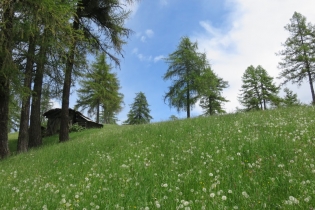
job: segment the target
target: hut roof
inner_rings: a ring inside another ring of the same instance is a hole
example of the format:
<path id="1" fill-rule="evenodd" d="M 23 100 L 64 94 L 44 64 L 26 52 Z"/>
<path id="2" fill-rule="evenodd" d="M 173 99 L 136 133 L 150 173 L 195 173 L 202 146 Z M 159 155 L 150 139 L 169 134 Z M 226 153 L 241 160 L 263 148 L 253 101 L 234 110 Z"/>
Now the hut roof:
<path id="1" fill-rule="evenodd" d="M 74 123 L 79 122 L 77 121 L 81 120 L 95 124 L 96 127 L 103 127 L 103 125 L 95 122 L 89 118 L 85 116 L 80 112 L 69 108 L 69 114 L 70 116 L 74 116 L 75 122 L 72 123 Z M 59 118 L 61 115 L 61 110 L 60 108 L 56 108 L 48 111 L 43 114 L 46 118 Z"/>

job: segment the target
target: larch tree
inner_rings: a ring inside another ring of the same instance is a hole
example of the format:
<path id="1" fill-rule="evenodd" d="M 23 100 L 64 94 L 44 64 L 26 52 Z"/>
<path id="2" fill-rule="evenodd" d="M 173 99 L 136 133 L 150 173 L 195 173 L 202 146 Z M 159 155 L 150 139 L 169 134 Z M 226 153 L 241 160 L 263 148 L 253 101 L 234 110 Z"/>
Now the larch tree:
<path id="1" fill-rule="evenodd" d="M 31 90 L 32 76 L 34 64 L 35 48 L 36 48 L 34 35 L 30 35 L 29 38 L 28 48 L 26 56 L 26 64 L 24 72 L 24 82 L 23 86 L 24 86 L 26 93 L 20 95 L 25 96 L 22 99 L 22 104 L 20 118 L 19 133 L 18 138 L 17 151 L 20 152 L 26 152 L 28 148 L 28 144 L 29 134 L 28 132 L 29 128 L 29 120 L 30 108 Z"/>
<path id="2" fill-rule="evenodd" d="M 204 70 L 204 71 L 199 79 L 200 84 L 199 85 L 200 88 L 199 93 L 201 97 L 200 100 L 200 105 L 203 109 L 204 111 L 204 115 L 212 115 L 217 114 L 226 113 L 222 106 L 226 102 L 228 102 L 228 100 L 222 96 L 222 90 L 228 87 L 228 82 L 219 77 L 214 73 L 210 67 L 209 67 Z"/>
<path id="3" fill-rule="evenodd" d="M 279 76 L 279 78 L 284 78 L 283 84 L 290 82 L 295 83 L 301 85 L 304 80 L 308 80 L 310 88 L 312 100 L 312 103 L 315 104 L 315 96 L 313 84 L 315 72 L 315 34 L 314 26 L 310 23 L 306 24 L 306 18 L 299 13 L 295 12 L 290 20 L 290 24 L 285 25 L 285 29 L 290 33 L 289 39 L 288 37 L 283 46 L 285 49 L 279 52 L 278 55 L 282 56 L 282 60 L 279 64 L 279 69 L 281 69 Z"/>
<path id="4" fill-rule="evenodd" d="M 123 99 L 123 94 L 119 93 L 120 86 L 119 81 L 115 73 L 111 73 L 111 66 L 106 63 L 106 58 L 105 53 L 101 53 L 96 59 L 96 62 L 92 64 L 92 68 L 90 72 L 89 72 L 83 76 L 84 79 L 80 81 L 81 88 L 77 91 L 78 97 L 77 103 L 75 108 L 81 108 L 81 110 L 88 110 L 89 115 L 96 115 L 96 122 L 99 123 L 100 121 L 100 109 L 103 108 L 102 118 L 103 118 L 103 122 L 109 122 L 104 119 L 110 119 L 117 113 L 122 109 Z"/>
<path id="5" fill-rule="evenodd" d="M 150 120 L 153 119 L 151 115 L 150 114 L 149 104 L 148 103 L 145 94 L 142 92 L 138 92 L 140 93 L 136 93 L 136 96 L 134 100 L 134 103 L 130 105 L 130 110 L 127 116 L 128 118 L 127 120 L 122 123 L 132 125 L 137 124 L 145 124 L 150 123 Z"/>
<path id="6" fill-rule="evenodd" d="M 178 112 L 182 110 L 187 112 L 187 118 L 190 118 L 190 113 L 191 109 L 197 101 L 199 96 L 198 91 L 199 87 L 198 86 L 197 78 L 200 77 L 201 73 L 207 66 L 207 62 L 204 54 L 197 52 L 198 48 L 197 43 L 192 43 L 188 37 L 182 37 L 179 45 L 176 51 L 169 55 L 165 60 L 168 65 L 168 71 L 164 74 L 163 79 L 172 81 L 172 85 L 168 88 L 168 92 L 164 95 L 164 101 L 167 100 L 170 107 L 175 107 Z"/>
<path id="7" fill-rule="evenodd" d="M 5 0 L 0 3 L 0 17 L 1 21 L 0 38 L 0 99 L 1 97 L 0 104 L 0 158 L 4 158 L 8 156 L 10 152 L 8 145 L 8 129 L 9 113 L 10 91 L 10 87 L 11 79 L 15 76 L 13 75 L 17 72 L 17 68 L 13 62 L 12 54 L 14 43 L 14 12 L 16 1 L 10 0 Z"/>
<path id="8" fill-rule="evenodd" d="M 18 151 L 26 151 L 28 147 L 37 147 L 42 144 L 41 123 L 41 101 L 43 85 L 43 79 L 46 71 L 47 74 L 48 57 L 55 52 L 58 51 L 60 57 L 63 57 L 67 53 L 71 37 L 72 29 L 69 25 L 69 21 L 73 16 L 75 12 L 73 6 L 77 3 L 61 0 L 44 0 L 40 1 L 33 1 L 24 3 L 21 11 L 27 21 L 22 21 L 29 24 L 32 31 L 29 32 L 29 40 L 26 66 L 25 69 L 25 74 L 24 87 L 30 91 L 30 83 L 26 83 L 29 77 L 29 72 L 33 73 L 32 78 L 33 86 L 32 95 L 27 96 L 26 100 L 24 100 L 25 108 L 22 104 L 21 121 L 20 132 L 24 135 L 19 135 L 18 144 Z M 30 102 L 28 98 L 32 97 L 30 117 L 29 114 Z M 36 48 L 34 52 L 34 44 Z"/>
<path id="9" fill-rule="evenodd" d="M 131 30 L 124 27 L 124 21 L 128 18 L 129 12 L 123 7 L 124 3 L 132 3 L 136 0 L 127 0 L 123 1 L 119 0 L 81 0 L 77 5 L 75 14 L 72 25 L 74 31 L 79 32 L 77 33 L 83 32 L 85 39 L 81 39 L 78 35 L 74 37 L 71 47 L 69 47 L 69 52 L 66 60 L 65 75 L 63 86 L 61 120 L 59 136 L 59 141 L 62 142 L 69 140 L 69 101 L 73 67 L 78 44 L 83 41 L 89 44 L 89 48 L 100 50 L 104 52 L 119 65 L 119 60 L 109 52 L 112 50 L 119 54 L 121 54 L 123 44 L 125 44 L 124 38 L 128 37 L 131 32 Z M 97 30 L 93 29 L 92 24 L 96 26 Z"/>
<path id="10" fill-rule="evenodd" d="M 243 83 L 241 91 L 239 98 L 240 103 L 244 106 L 246 111 L 255 110 L 267 110 L 267 103 L 272 102 L 278 99 L 277 95 L 280 88 L 273 83 L 273 78 L 268 75 L 267 71 L 260 66 L 255 67 L 251 65 L 247 68 L 242 77 L 242 81 Z"/>
<path id="11" fill-rule="evenodd" d="M 262 66 L 258 65 L 256 68 L 256 70 L 259 80 L 260 89 L 261 93 L 261 98 L 263 107 L 263 109 L 261 105 L 261 109 L 267 110 L 267 103 L 271 103 L 275 101 L 278 101 L 279 97 L 278 98 L 278 93 L 280 89 L 280 87 L 276 85 L 273 81 L 273 77 L 271 77 L 268 73 Z"/>
<path id="12" fill-rule="evenodd" d="M 21 116 L 19 130 L 17 149 L 18 152 L 26 152 L 28 148 L 29 136 L 29 131 L 30 111 L 31 91 L 32 77 L 35 71 L 35 66 L 36 48 L 38 45 L 38 41 L 41 36 L 41 30 L 45 27 L 50 27 L 42 24 L 47 17 L 46 22 L 54 22 L 53 18 L 51 18 L 49 8 L 53 6 L 55 2 L 49 0 L 47 1 L 39 1 L 25 2 L 21 3 L 17 11 L 15 12 L 19 14 L 19 31 L 24 34 L 21 36 L 21 40 L 17 40 L 21 46 L 25 46 L 25 49 L 21 48 L 15 50 L 20 52 L 18 56 L 22 58 L 21 60 L 26 60 L 24 67 L 21 71 L 23 75 L 23 93 L 21 93 L 22 99 Z M 60 18 L 60 15 L 56 15 L 56 17 Z M 57 13 L 54 7 L 54 13 Z M 34 96 L 32 101 L 36 100 Z M 52 30 L 54 28 L 50 26 Z M 37 132 L 40 129 L 36 129 Z"/>
<path id="13" fill-rule="evenodd" d="M 293 106 L 297 106 L 301 105 L 301 103 L 298 99 L 297 96 L 298 95 L 289 89 L 288 88 L 284 88 L 285 95 L 283 99 L 282 98 L 283 104 L 284 106 L 288 107 Z"/>

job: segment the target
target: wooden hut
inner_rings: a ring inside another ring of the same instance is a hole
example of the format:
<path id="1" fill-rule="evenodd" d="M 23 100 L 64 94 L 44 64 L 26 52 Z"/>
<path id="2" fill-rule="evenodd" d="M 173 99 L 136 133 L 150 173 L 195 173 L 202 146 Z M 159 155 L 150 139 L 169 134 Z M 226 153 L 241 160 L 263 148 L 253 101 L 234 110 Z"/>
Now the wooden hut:
<path id="1" fill-rule="evenodd" d="M 44 113 L 44 117 L 48 118 L 46 133 L 46 136 L 49 136 L 58 133 L 60 128 L 61 114 L 61 109 L 59 108 L 55 108 L 57 109 L 52 109 Z M 69 126 L 70 126 L 76 123 L 81 126 L 87 128 L 102 128 L 103 126 L 104 125 L 95 122 L 78 111 L 69 108 Z"/>

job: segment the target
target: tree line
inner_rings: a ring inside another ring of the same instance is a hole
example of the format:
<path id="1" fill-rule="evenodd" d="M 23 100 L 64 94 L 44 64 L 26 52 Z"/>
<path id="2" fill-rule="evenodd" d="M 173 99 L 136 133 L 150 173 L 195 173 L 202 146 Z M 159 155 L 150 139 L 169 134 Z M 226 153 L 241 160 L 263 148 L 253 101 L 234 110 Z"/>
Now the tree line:
<path id="1" fill-rule="evenodd" d="M 289 22 L 284 28 L 291 34 L 283 44 L 284 49 L 276 54 L 282 57 L 278 67 L 281 71 L 279 75 L 279 79 L 284 79 L 283 83 L 279 85 L 274 84 L 273 78 L 268 73 L 260 64 L 256 67 L 251 65 L 246 69 L 242 77 L 242 85 L 238 99 L 243 108 L 236 110 L 241 111 L 264 110 L 270 108 L 274 108 L 282 106 L 287 106 L 302 105 L 298 99 L 297 95 L 287 88 L 283 90 L 286 95 L 282 98 L 278 96 L 280 87 L 289 82 L 296 83 L 300 86 L 304 80 L 308 80 L 310 87 L 312 99 L 312 104 L 315 104 L 315 98 L 313 84 L 315 77 L 315 27 L 312 23 L 307 23 L 305 17 L 299 13 L 295 12 Z M 207 60 L 205 53 L 198 52 L 198 44 L 190 41 L 188 37 L 182 37 L 177 49 L 165 59 L 168 66 L 167 72 L 163 76 L 163 80 L 171 80 L 172 84 L 168 89 L 164 96 L 164 101 L 168 103 L 170 107 L 174 107 L 179 111 L 185 111 L 188 119 L 191 116 L 190 111 L 198 101 L 204 111 L 204 115 L 211 115 L 225 113 L 223 107 L 224 103 L 229 101 L 222 95 L 223 90 L 228 87 L 228 82 L 219 77 L 213 70 Z M 128 119 L 125 123 L 130 124 L 137 124 L 130 119 L 134 116 L 130 112 Z M 148 115 L 150 109 L 143 109 Z M 171 120 L 178 119 L 173 114 Z M 132 104 L 130 109 L 134 110 L 134 104 Z M 149 122 L 149 120 L 145 120 L 141 123 Z M 145 99 L 144 104 L 148 104 Z"/>
<path id="2" fill-rule="evenodd" d="M 221 95 L 224 88 L 228 87 L 228 83 L 218 76 L 213 72 L 209 63 L 208 62 L 204 53 L 199 53 L 197 44 L 190 41 L 188 37 L 183 37 L 176 51 L 169 55 L 165 60 L 169 66 L 167 71 L 162 78 L 165 80 L 172 80 L 172 85 L 168 88 L 168 92 L 165 93 L 164 100 L 168 102 L 171 107 L 176 107 L 177 111 L 187 111 L 187 118 L 190 118 L 190 110 L 199 99 L 201 107 L 205 110 L 205 114 L 211 115 L 225 112 L 222 106 L 223 103 L 228 101 Z M 130 109 L 127 120 L 122 123 L 126 124 L 142 124 L 149 123 L 151 119 L 149 105 L 143 92 L 141 92 L 136 94 L 133 104 L 130 105 Z"/>
<path id="3" fill-rule="evenodd" d="M 69 139 L 68 115 L 70 90 L 76 80 L 81 77 L 76 109 L 87 110 L 89 114 L 97 116 L 96 121 L 103 123 L 114 123 L 118 120 L 115 116 L 122 108 L 124 95 L 119 92 L 120 86 L 117 76 L 111 72 L 112 67 L 106 63 L 106 58 L 110 59 L 119 65 L 119 60 L 114 54 L 121 54 L 122 46 L 132 30 L 123 27 L 124 22 L 129 13 L 124 9 L 122 1 L 116 0 L 85 0 L 75 1 L 53 0 L 5 0 L 0 3 L 0 117 L 0 155 L 2 159 L 9 155 L 8 140 L 8 133 L 11 126 L 18 127 L 19 132 L 17 148 L 17 152 L 25 152 L 28 148 L 40 146 L 42 142 L 41 128 L 43 108 L 51 108 L 50 99 L 59 96 L 62 100 L 61 124 L 58 141 L 63 142 Z M 290 32 L 290 36 L 283 45 L 284 49 L 277 54 L 281 57 L 279 78 L 285 78 L 284 82 L 278 86 L 274 83 L 272 78 L 262 66 L 249 66 L 245 71 L 242 77 L 243 84 L 240 91 L 239 100 L 243 107 L 242 111 L 263 110 L 274 107 L 299 105 L 298 96 L 288 89 L 283 89 L 286 94 L 283 99 L 278 96 L 280 86 L 290 82 L 300 85 L 305 79 L 309 81 L 312 97 L 312 103 L 315 104 L 315 98 L 313 89 L 315 54 L 315 27 L 310 23 L 306 23 L 306 18 L 296 11 L 285 29 Z M 164 60 L 169 66 L 163 77 L 164 80 L 171 80 L 171 84 L 164 96 L 164 102 L 180 111 L 185 111 L 188 119 L 191 115 L 190 111 L 198 102 L 204 111 L 204 115 L 211 115 L 225 113 L 223 106 L 228 101 L 222 94 L 223 90 L 228 87 L 228 82 L 216 74 L 207 60 L 205 53 L 198 52 L 198 44 L 190 41 L 188 37 L 182 37 L 176 50 Z M 148 123 L 153 119 L 144 93 L 139 92 L 130 106 L 130 111 L 124 124 L 137 124 Z M 86 57 L 88 54 L 97 55 L 96 61 L 89 67 Z M 132 3 L 132 0 L 126 0 L 127 3 Z M 176 119 L 175 115 L 170 118 Z"/>
<path id="4" fill-rule="evenodd" d="M 4 158 L 9 155 L 8 138 L 9 126 L 19 123 L 19 132 L 17 148 L 17 152 L 25 152 L 31 147 L 36 147 L 42 145 L 41 124 L 41 111 L 44 99 L 57 97 L 62 99 L 61 123 L 58 141 L 63 142 L 69 140 L 69 99 L 71 86 L 87 67 L 86 55 L 101 52 L 105 53 L 115 64 L 119 65 L 119 58 L 115 55 L 121 55 L 123 46 L 131 31 L 123 25 L 129 13 L 124 5 L 135 2 L 131 0 L 75 0 L 71 1 L 57 0 L 1 0 L 0 5 L 0 122 L 0 157 Z M 19 119 L 17 120 L 15 107 L 20 107 Z M 102 106 L 108 108 L 109 104 L 103 104 Z M 16 120 L 11 121 L 11 116 Z"/>

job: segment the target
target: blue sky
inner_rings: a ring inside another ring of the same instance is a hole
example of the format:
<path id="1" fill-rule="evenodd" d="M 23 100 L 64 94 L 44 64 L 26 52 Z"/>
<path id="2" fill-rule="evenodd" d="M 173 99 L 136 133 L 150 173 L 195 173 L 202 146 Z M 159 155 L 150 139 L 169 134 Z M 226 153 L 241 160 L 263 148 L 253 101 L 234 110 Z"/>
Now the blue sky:
<path id="1" fill-rule="evenodd" d="M 118 116 L 120 122 L 126 120 L 130 105 L 138 92 L 142 91 L 146 95 L 154 122 L 168 120 L 172 114 L 182 118 L 186 116 L 185 112 L 178 113 L 175 108 L 170 108 L 163 100 L 164 95 L 171 83 L 162 79 L 168 67 L 163 59 L 176 50 L 181 37 L 188 36 L 193 42 L 197 41 L 200 52 L 205 52 L 214 71 L 225 80 L 229 82 L 230 87 L 223 91 L 223 95 L 230 101 L 224 105 L 227 112 L 233 112 L 236 107 L 240 107 L 237 98 L 242 85 L 241 78 L 247 67 L 251 65 L 262 65 L 272 77 L 277 77 L 280 71 L 277 67 L 281 59 L 275 53 L 283 49 L 281 45 L 289 35 L 284 29 L 295 11 L 299 12 L 306 17 L 308 22 L 315 24 L 315 0 L 189 0 L 142 0 L 128 7 L 132 12 L 130 17 L 126 22 L 126 27 L 131 29 L 135 32 L 126 40 L 120 69 L 113 69 L 117 74 L 122 87 L 121 91 L 124 95 L 124 108 Z M 295 84 L 286 86 L 298 94 L 299 99 L 308 104 L 311 100 L 311 94 L 306 80 L 304 85 L 298 88 Z M 203 113 L 197 103 L 192 112 L 192 116 L 197 116 Z M 69 107 L 75 106 L 76 94 L 72 94 Z M 274 79 L 278 85 L 281 81 Z"/>

